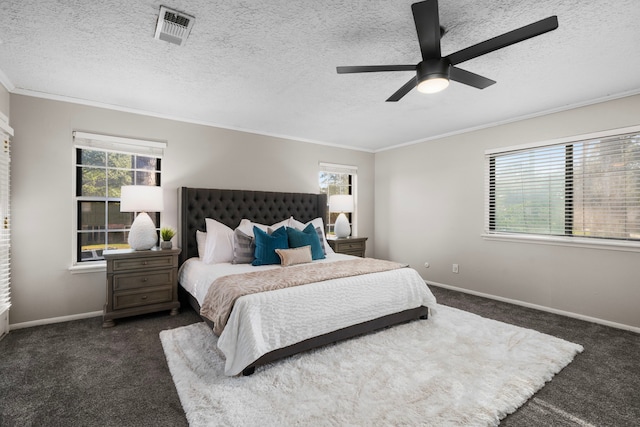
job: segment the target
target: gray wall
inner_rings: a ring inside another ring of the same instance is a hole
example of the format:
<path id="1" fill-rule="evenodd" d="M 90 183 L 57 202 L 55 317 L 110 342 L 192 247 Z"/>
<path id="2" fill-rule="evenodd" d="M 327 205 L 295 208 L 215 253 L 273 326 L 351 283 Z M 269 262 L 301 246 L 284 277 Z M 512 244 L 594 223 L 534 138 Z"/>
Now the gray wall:
<path id="1" fill-rule="evenodd" d="M 417 269 L 426 280 L 472 291 L 638 328 L 640 324 L 640 253 L 598 249 L 487 241 L 481 237 L 484 227 L 484 150 L 541 141 L 640 124 L 640 95 L 603 103 L 378 153 L 375 158 L 376 177 L 375 182 L 375 254 L 379 257 L 408 262 Z M 452 273 L 452 263 L 459 263 L 459 274 Z M 431 266 L 427 269 L 423 264 L 428 261 Z"/>
<path id="2" fill-rule="evenodd" d="M 1 84 L 0 85 L 0 112 L 1 112 L 8 117 L 10 117 L 10 95 L 6 88 Z"/>
<path id="3" fill-rule="evenodd" d="M 358 234 L 369 237 L 366 255 L 410 262 L 426 280 L 485 294 L 640 328 L 639 291 L 640 253 L 490 241 L 482 240 L 484 213 L 484 150 L 640 124 L 640 95 L 374 154 L 287 140 L 18 95 L 10 95 L 11 123 L 15 130 L 12 167 L 13 228 L 11 324 L 101 311 L 104 300 L 104 272 L 71 273 L 73 212 L 72 131 L 76 130 L 169 141 L 162 169 L 166 203 L 162 224 L 177 227 L 177 187 L 188 186 L 316 192 L 319 161 L 356 165 L 359 169 Z M 8 108 L 7 94 L 0 89 L 0 108 Z M 460 274 L 451 274 L 451 263 L 460 264 Z M 429 269 L 422 267 L 425 261 L 432 263 Z"/>
<path id="4" fill-rule="evenodd" d="M 15 131 L 12 157 L 12 306 L 9 319 L 12 324 L 83 314 L 102 310 L 105 296 L 105 272 L 73 273 L 69 270 L 72 261 L 73 199 L 72 130 L 79 130 L 145 139 L 166 140 L 168 144 L 163 162 L 163 187 L 165 191 L 165 210 L 162 215 L 162 225 L 177 227 L 177 188 L 183 186 L 305 192 L 318 192 L 318 162 L 327 162 L 358 166 L 358 233 L 371 236 L 368 256 L 373 256 L 374 155 L 369 153 L 215 128 L 80 105 L 12 94 L 11 99 L 11 123 Z"/>

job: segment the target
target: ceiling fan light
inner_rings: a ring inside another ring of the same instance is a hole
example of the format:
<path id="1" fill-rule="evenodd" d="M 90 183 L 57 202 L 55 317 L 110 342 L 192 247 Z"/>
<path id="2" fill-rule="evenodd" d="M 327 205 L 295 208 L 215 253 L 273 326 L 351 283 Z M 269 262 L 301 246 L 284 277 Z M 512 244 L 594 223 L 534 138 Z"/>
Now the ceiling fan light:
<path id="1" fill-rule="evenodd" d="M 430 78 L 422 80 L 417 86 L 417 90 L 422 93 L 431 94 L 439 92 L 445 89 L 449 86 L 449 79 L 440 77 L 436 77 L 434 78 Z"/>

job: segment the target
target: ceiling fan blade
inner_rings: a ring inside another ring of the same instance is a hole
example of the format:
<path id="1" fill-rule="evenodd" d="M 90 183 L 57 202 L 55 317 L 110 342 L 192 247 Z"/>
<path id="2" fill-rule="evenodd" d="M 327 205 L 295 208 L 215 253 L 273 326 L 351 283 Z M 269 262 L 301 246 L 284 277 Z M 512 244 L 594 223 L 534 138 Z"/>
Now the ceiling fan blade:
<path id="1" fill-rule="evenodd" d="M 452 65 L 455 65 L 494 51 L 514 44 L 545 33 L 554 30 L 558 27 L 558 21 L 557 16 L 552 16 L 528 25 L 466 48 L 447 56 L 446 59 L 448 59 Z"/>
<path id="2" fill-rule="evenodd" d="M 487 78 L 471 72 L 462 69 L 457 67 L 452 66 L 450 69 L 450 79 L 479 89 L 483 89 L 487 87 L 496 83 L 497 82 Z"/>
<path id="3" fill-rule="evenodd" d="M 397 71 L 416 71 L 416 65 L 377 65 L 373 66 L 337 66 L 337 74 L 355 73 L 374 72 Z"/>
<path id="4" fill-rule="evenodd" d="M 410 80 L 397 91 L 390 97 L 385 101 L 388 102 L 396 102 L 398 101 L 408 93 L 416 86 L 417 82 L 416 78 L 415 77 Z"/>
<path id="5" fill-rule="evenodd" d="M 438 5 L 437 0 L 428 0 L 421 2 L 412 4 L 412 11 L 413 15 L 423 60 L 430 59 L 440 59 L 441 55 L 441 48 L 440 44 L 441 34 L 441 28 L 439 24 Z"/>

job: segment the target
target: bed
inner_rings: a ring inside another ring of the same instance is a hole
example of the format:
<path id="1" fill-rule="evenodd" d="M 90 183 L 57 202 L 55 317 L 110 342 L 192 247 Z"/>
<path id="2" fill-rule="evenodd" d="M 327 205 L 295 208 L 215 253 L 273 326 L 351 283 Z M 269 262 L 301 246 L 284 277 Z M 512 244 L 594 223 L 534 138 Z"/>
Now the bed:
<path id="1" fill-rule="evenodd" d="M 317 226 L 319 219 L 325 218 L 327 203 L 326 195 L 318 194 L 194 188 L 182 187 L 180 191 L 180 241 L 181 247 L 179 279 L 182 297 L 199 313 L 206 303 L 204 299 L 211 290 L 210 285 L 216 279 L 229 279 L 229 275 L 265 270 L 269 274 L 278 274 L 298 268 L 332 269 L 340 263 L 356 262 L 353 256 L 333 253 Z M 421 318 L 425 320 L 436 304 L 435 298 L 417 272 L 409 268 L 398 268 L 352 277 L 338 278 L 243 296 L 237 299 L 230 312 L 227 323 L 218 339 L 218 347 L 226 358 L 225 375 L 252 375 L 257 367 L 301 352 L 390 326 Z M 198 251 L 198 239 L 212 222 L 237 232 L 246 221 L 263 225 L 296 224 L 315 224 L 325 252 L 324 259 L 314 260 L 311 267 L 302 266 L 284 267 L 277 265 L 253 266 L 249 264 L 234 265 L 230 262 L 204 262 Z M 212 327 L 216 326 L 210 318 L 202 317 Z"/>

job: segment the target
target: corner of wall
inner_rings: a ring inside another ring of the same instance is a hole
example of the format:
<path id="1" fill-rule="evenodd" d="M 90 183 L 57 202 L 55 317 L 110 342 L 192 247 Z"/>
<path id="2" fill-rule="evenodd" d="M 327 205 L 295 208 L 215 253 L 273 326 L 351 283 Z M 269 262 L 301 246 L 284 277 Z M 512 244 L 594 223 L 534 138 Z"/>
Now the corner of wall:
<path id="1" fill-rule="evenodd" d="M 8 118 L 10 118 L 10 92 L 2 85 L 0 85 L 0 112 Z"/>

